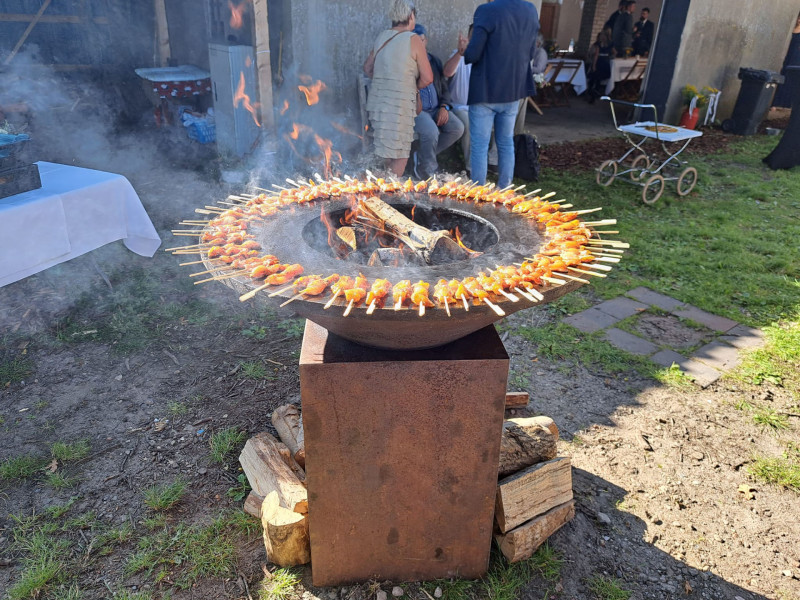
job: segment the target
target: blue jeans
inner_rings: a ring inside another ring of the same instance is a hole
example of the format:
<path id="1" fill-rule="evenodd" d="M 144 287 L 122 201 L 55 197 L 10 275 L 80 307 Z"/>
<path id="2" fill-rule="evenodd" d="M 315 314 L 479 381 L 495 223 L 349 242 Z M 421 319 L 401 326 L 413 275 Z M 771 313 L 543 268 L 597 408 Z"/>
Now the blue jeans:
<path id="1" fill-rule="evenodd" d="M 461 138 L 464 133 L 464 127 L 462 123 L 453 113 L 449 113 L 447 123 L 440 127 L 436 123 L 436 116 L 438 108 L 431 111 L 422 111 L 415 119 L 415 131 L 419 137 L 419 149 L 418 153 L 420 177 L 424 179 L 436 173 L 438 169 L 437 155 L 452 145 Z"/>
<path id="2" fill-rule="evenodd" d="M 511 182 L 513 177 L 515 160 L 513 139 L 515 123 L 519 105 L 518 101 L 504 103 L 484 103 L 469 105 L 470 136 L 470 149 L 471 179 L 484 186 L 486 180 L 489 144 L 493 125 L 498 153 L 498 188 L 507 187 Z"/>

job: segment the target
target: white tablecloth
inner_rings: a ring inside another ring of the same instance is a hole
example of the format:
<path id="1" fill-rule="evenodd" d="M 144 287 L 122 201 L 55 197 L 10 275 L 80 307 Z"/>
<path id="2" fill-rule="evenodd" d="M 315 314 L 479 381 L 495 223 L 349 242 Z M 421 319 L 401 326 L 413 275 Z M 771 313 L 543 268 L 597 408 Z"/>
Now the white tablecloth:
<path id="1" fill-rule="evenodd" d="M 8 284 L 85 253 L 111 242 L 122 239 L 128 249 L 143 256 L 153 256 L 161 241 L 138 196 L 126 178 L 121 175 L 53 163 L 38 162 L 42 185 L 39 189 L 0 199 L 0 287 Z"/>
<path id="2" fill-rule="evenodd" d="M 610 62 L 610 77 L 607 81 L 605 91 L 605 95 L 610 95 L 618 81 L 625 79 L 638 60 L 642 60 L 646 61 L 646 59 L 639 59 L 635 58 L 624 58 L 612 59 Z M 645 74 L 646 64 L 640 71 L 631 75 L 631 78 L 637 79 Z"/>
<path id="3" fill-rule="evenodd" d="M 547 77 L 548 82 L 552 77 L 553 69 L 555 69 L 556 63 L 563 62 L 562 67 L 556 79 L 556 83 L 564 83 L 569 82 L 572 78 L 572 85 L 577 95 L 582 94 L 587 88 L 587 82 L 585 68 L 583 61 L 570 59 L 565 61 L 561 59 L 548 60 L 548 64 L 553 66 Z"/>

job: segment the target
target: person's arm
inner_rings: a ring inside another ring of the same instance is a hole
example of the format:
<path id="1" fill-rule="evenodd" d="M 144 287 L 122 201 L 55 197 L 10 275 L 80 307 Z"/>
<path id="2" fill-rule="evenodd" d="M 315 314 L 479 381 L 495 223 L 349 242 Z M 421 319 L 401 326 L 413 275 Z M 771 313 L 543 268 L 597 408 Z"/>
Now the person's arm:
<path id="1" fill-rule="evenodd" d="M 547 67 L 548 59 L 547 54 L 542 48 L 538 48 L 534 55 L 532 66 L 532 74 L 538 74 L 543 73 Z"/>
<path id="2" fill-rule="evenodd" d="M 418 66 L 419 74 L 417 81 L 417 89 L 422 89 L 433 83 L 433 75 L 430 63 L 427 56 L 427 52 L 421 38 L 417 35 L 411 36 L 411 50 L 412 56 L 415 60 Z"/>
<path id="3" fill-rule="evenodd" d="M 456 50 L 453 54 L 445 63 L 443 69 L 444 76 L 447 78 L 453 77 L 458 70 L 461 59 L 463 55 L 463 51 Z M 461 34 L 459 32 L 459 38 L 461 38 Z"/>
<path id="4" fill-rule="evenodd" d="M 472 36 L 464 52 L 464 59 L 466 64 L 471 64 L 477 62 L 483 55 L 488 38 L 488 31 L 481 26 L 475 25 Z"/>
<path id="5" fill-rule="evenodd" d="M 374 47 L 366 59 L 362 67 L 364 73 L 367 77 L 371 79 L 374 73 L 374 62 L 375 60 Z"/>

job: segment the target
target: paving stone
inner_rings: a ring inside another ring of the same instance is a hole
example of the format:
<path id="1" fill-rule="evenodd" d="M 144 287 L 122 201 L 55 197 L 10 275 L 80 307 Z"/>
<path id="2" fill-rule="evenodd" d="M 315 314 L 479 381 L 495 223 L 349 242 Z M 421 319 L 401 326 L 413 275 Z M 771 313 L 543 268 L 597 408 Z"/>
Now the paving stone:
<path id="1" fill-rule="evenodd" d="M 681 302 L 675 299 L 657 292 L 645 287 L 638 287 L 626 293 L 626 295 L 649 305 L 655 306 L 666 311 L 672 311 L 683 305 Z"/>
<path id="2" fill-rule="evenodd" d="M 722 371 L 729 370 L 738 365 L 740 361 L 738 351 L 735 347 L 719 341 L 714 341 L 698 349 L 691 357 L 702 362 L 707 365 Z"/>
<path id="3" fill-rule="evenodd" d="M 685 373 L 693 378 L 697 384 L 704 388 L 720 378 L 721 373 L 715 369 L 698 361 L 687 358 L 671 350 L 662 350 L 651 357 L 650 360 L 657 364 L 666 367 L 670 367 L 674 362 Z"/>
<path id="4" fill-rule="evenodd" d="M 619 319 L 612 316 L 595 308 L 591 308 L 562 319 L 563 322 L 572 326 L 586 333 L 591 333 L 608 327 L 616 323 Z"/>
<path id="5" fill-rule="evenodd" d="M 673 314 L 682 318 L 689 319 L 706 327 L 715 331 L 726 333 L 733 328 L 740 324 L 735 321 L 709 313 L 691 305 L 685 305 L 678 309 L 671 311 Z"/>
<path id="6" fill-rule="evenodd" d="M 683 362 L 687 360 L 687 358 L 680 354 L 674 351 L 665 349 L 660 351 L 649 358 L 651 361 L 663 367 L 669 368 L 674 363 L 679 365 Z"/>
<path id="7" fill-rule="evenodd" d="M 647 309 L 648 305 L 621 296 L 604 302 L 593 307 L 618 319 L 624 319 Z"/>
<path id="8" fill-rule="evenodd" d="M 729 330 L 725 336 L 721 336 L 719 339 L 741 350 L 758 347 L 764 344 L 764 335 L 761 330 L 740 324 Z"/>
<path id="9" fill-rule="evenodd" d="M 642 338 L 617 328 L 610 328 L 606 333 L 606 339 L 615 347 L 632 354 L 647 356 L 652 354 L 659 349 L 656 345 Z"/>

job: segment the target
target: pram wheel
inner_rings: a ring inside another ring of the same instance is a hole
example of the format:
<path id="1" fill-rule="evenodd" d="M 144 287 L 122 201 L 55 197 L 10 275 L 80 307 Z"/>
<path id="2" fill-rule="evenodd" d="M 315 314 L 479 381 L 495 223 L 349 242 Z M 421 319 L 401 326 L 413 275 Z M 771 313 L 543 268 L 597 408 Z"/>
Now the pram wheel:
<path id="1" fill-rule="evenodd" d="M 662 175 L 657 174 L 651 176 L 643 185 L 642 196 L 643 202 L 647 204 L 653 204 L 659 199 L 663 192 L 665 185 L 665 181 Z"/>
<path id="2" fill-rule="evenodd" d="M 682 171 L 677 181 L 677 192 L 679 196 L 686 196 L 692 191 L 696 184 L 698 176 L 697 170 L 693 167 L 688 167 Z"/>
<path id="3" fill-rule="evenodd" d="M 615 160 L 607 160 L 601 164 L 597 171 L 596 182 L 603 186 L 609 186 L 615 179 L 617 171 L 617 164 Z"/>
<path id="4" fill-rule="evenodd" d="M 645 154 L 639 154 L 633 161 L 631 165 L 630 178 L 634 181 L 638 181 L 644 177 L 650 166 L 650 162 L 648 156 Z"/>

